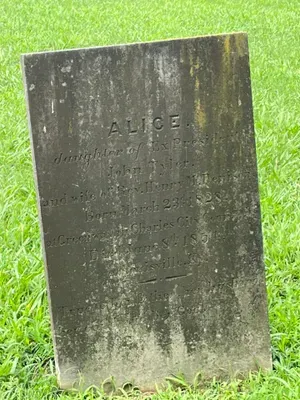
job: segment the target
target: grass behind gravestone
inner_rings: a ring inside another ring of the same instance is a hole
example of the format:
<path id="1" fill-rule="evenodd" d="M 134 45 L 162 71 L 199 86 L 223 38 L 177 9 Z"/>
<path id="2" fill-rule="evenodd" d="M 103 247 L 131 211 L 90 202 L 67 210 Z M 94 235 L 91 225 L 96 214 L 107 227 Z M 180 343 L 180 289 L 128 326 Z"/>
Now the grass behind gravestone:
<path id="1" fill-rule="evenodd" d="M 102 398 L 91 390 L 85 395 L 60 392 L 56 384 L 49 324 L 49 317 L 41 252 L 28 132 L 20 66 L 20 54 L 26 52 L 132 42 L 235 31 L 247 31 L 249 35 L 258 155 L 270 318 L 274 365 L 274 370 L 268 374 L 251 374 L 244 382 L 220 383 L 214 381 L 197 389 L 181 384 L 154 395 L 152 399 L 279 399 L 300 399 L 300 291 L 299 238 L 300 214 L 299 204 L 300 142 L 299 119 L 300 68 L 299 59 L 300 50 L 299 29 L 300 12 L 298 0 L 172 0 L 97 0 L 1 0 L 0 5 L 0 399 L 19 400 Z"/>

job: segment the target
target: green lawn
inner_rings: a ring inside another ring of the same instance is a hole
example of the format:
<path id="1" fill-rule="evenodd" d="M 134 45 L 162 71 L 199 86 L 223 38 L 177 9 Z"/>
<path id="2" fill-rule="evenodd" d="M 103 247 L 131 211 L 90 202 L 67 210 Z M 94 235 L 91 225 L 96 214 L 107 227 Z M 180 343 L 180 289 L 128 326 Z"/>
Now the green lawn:
<path id="1" fill-rule="evenodd" d="M 57 387 L 49 322 L 49 316 L 41 251 L 29 140 L 19 55 L 26 52 L 132 42 L 235 31 L 247 31 L 249 35 L 261 197 L 263 217 L 264 241 L 274 368 L 270 374 L 252 374 L 246 381 L 223 384 L 218 382 L 202 385 L 201 389 L 169 389 L 153 396 L 153 399 L 295 399 L 300 399 L 300 211 L 299 203 L 300 195 L 300 101 L 300 46 L 299 31 L 300 11 L 299 0 L 172 0 L 4 0 L 0 4 L 0 311 L 0 399 L 90 399 L 103 397 L 90 391 L 85 395 L 62 392 Z"/>

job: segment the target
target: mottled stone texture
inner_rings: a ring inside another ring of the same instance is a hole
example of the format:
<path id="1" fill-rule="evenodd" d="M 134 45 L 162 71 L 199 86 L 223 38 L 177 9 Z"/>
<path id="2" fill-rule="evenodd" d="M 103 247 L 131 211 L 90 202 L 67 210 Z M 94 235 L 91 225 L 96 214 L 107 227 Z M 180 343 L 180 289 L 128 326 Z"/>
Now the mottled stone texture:
<path id="1" fill-rule="evenodd" d="M 206 377 L 225 376 L 271 366 L 256 161 L 247 40 L 244 33 L 186 39 L 23 55 L 23 64 L 36 177 L 57 370 L 61 387 L 68 388 L 80 380 L 83 387 L 98 383 L 113 375 L 118 385 L 130 380 L 143 389 L 152 389 L 170 374 L 183 373 L 190 381 L 199 370 Z"/>

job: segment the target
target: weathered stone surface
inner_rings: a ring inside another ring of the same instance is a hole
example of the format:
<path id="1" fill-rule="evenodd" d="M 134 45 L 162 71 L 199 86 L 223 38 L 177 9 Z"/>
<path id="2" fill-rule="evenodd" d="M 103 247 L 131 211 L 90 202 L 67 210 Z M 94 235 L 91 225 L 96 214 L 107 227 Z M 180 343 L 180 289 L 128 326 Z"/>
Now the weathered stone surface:
<path id="1" fill-rule="evenodd" d="M 57 368 L 61 387 L 68 388 L 81 378 L 83 385 L 96 384 L 113 375 L 118 384 L 131 380 L 144 389 L 150 389 L 170 374 L 184 373 L 191 380 L 200 369 L 206 377 L 244 373 L 260 366 L 267 369 L 271 367 L 256 162 L 247 41 L 245 33 L 226 35 L 23 55 L 23 63 L 36 175 Z"/>

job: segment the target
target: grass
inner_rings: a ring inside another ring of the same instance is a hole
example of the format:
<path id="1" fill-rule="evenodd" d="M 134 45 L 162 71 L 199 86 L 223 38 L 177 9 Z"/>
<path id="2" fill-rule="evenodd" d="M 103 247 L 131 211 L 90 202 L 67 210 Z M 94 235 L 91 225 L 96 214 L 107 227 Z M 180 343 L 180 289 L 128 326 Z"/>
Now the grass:
<path id="1" fill-rule="evenodd" d="M 300 12 L 298 0 L 169 0 L 98 0 L 0 0 L 0 241 L 0 400 L 30 399 L 100 399 L 105 396 L 94 388 L 83 394 L 61 392 L 57 387 L 49 322 L 49 317 L 40 244 L 30 148 L 20 66 L 20 54 L 26 52 L 121 43 L 234 31 L 247 31 L 249 36 L 257 141 L 268 292 L 274 368 L 270 374 L 251 374 L 244 382 L 236 381 L 229 383 L 211 382 L 198 388 L 181 383 L 176 386 L 170 384 L 166 390 L 153 395 L 152 399 L 254 399 L 300 399 L 300 263 L 299 250 L 300 212 L 299 208 L 300 190 L 299 172 L 300 168 L 300 109 L 299 22 Z M 136 393 L 122 396 L 140 396 Z"/>

